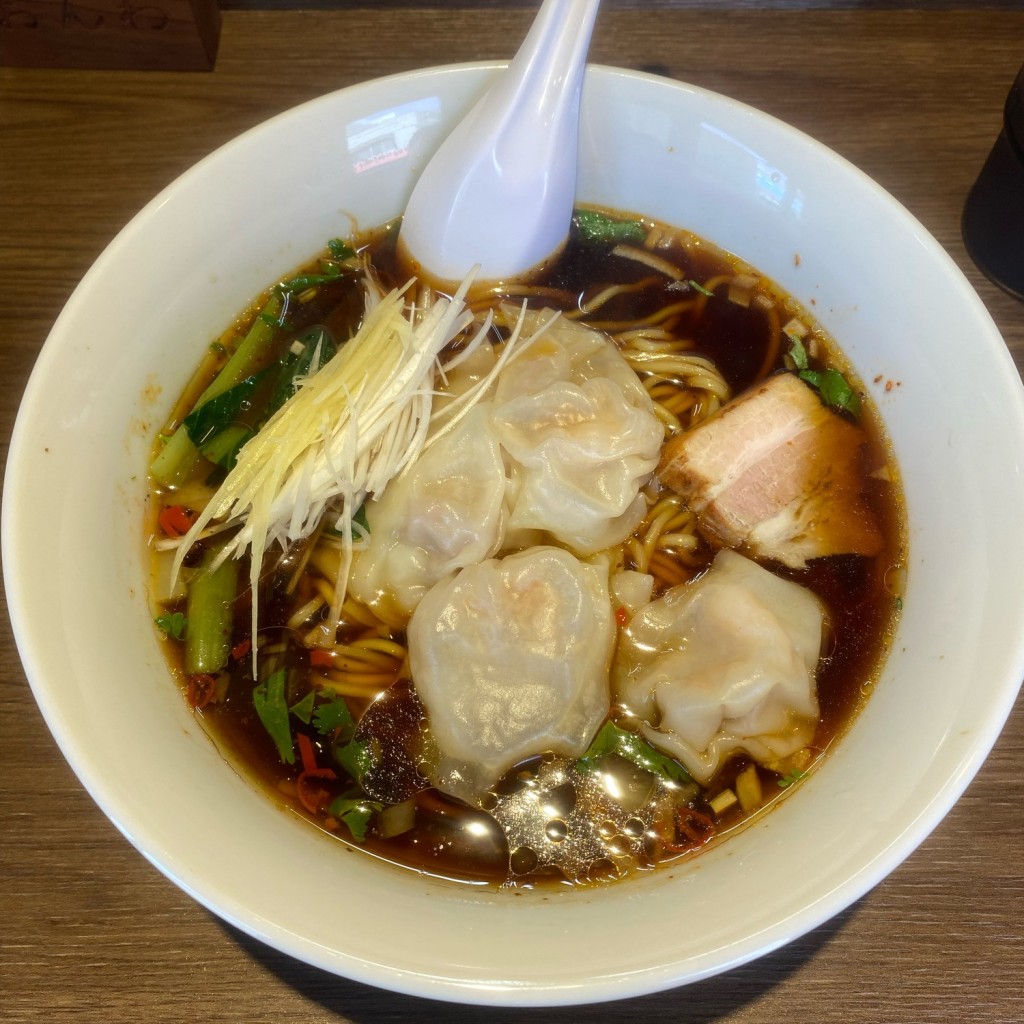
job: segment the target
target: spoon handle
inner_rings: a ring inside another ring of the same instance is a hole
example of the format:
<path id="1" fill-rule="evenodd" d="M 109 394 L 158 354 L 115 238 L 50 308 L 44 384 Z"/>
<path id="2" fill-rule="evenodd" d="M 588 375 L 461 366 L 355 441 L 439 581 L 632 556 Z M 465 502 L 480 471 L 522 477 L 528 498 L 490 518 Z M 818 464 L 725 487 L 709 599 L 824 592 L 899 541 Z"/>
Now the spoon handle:
<path id="1" fill-rule="evenodd" d="M 586 56 L 600 0 L 544 0 L 528 34 L 505 74 L 485 97 L 481 105 L 485 113 L 498 119 L 504 118 L 504 128 L 499 138 L 509 144 L 535 145 L 539 136 L 554 132 L 575 131 Z M 517 138 L 512 133 L 515 128 L 524 133 Z"/>
<path id="2" fill-rule="evenodd" d="M 600 0 L 544 0 L 526 39 L 510 65 L 440 147 L 423 172 L 408 203 L 401 232 L 403 247 L 420 271 L 441 281 L 458 281 L 476 264 L 481 281 L 517 276 L 536 268 L 561 248 L 568 234 L 575 194 L 579 105 L 588 47 Z"/>

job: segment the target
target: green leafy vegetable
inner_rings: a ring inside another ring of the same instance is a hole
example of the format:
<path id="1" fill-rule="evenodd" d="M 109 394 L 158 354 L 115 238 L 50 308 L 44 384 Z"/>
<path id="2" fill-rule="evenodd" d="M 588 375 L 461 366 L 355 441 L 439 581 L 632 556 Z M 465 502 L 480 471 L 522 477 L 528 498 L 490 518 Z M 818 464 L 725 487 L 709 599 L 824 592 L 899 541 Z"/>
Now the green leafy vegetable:
<path id="1" fill-rule="evenodd" d="M 217 466 L 229 471 L 234 468 L 241 448 L 254 436 L 255 430 L 242 424 L 233 423 L 228 425 L 200 447 L 202 455 Z"/>
<path id="2" fill-rule="evenodd" d="M 187 625 L 187 616 L 181 612 L 174 612 L 161 615 L 156 617 L 155 621 L 157 626 L 168 636 L 179 641 L 184 637 Z"/>
<path id="3" fill-rule="evenodd" d="M 366 506 L 366 501 L 352 514 L 351 521 L 354 528 L 353 535 L 355 537 L 359 536 L 359 530 L 362 530 L 366 536 L 370 536 L 370 529 L 367 517 Z M 324 531 L 335 537 L 340 538 L 344 535 L 341 531 L 328 524 L 324 526 Z"/>
<path id="4" fill-rule="evenodd" d="M 591 767 L 596 760 L 610 753 L 617 751 L 620 730 L 609 721 L 602 728 L 595 737 L 591 744 L 580 760 L 580 766 Z"/>
<path id="5" fill-rule="evenodd" d="M 340 730 L 339 738 L 342 743 L 348 743 L 354 733 L 356 724 L 345 700 L 339 699 L 326 704 L 318 705 L 313 712 L 313 723 L 320 735 L 326 735 L 332 733 L 336 730 Z"/>
<path id="6" fill-rule="evenodd" d="M 855 416 L 860 413 L 860 399 L 841 372 L 832 368 L 820 371 L 810 369 L 808 355 L 802 341 L 798 336 L 785 332 L 791 344 L 789 354 L 798 372 L 799 377 L 819 392 L 820 396 L 827 406 L 849 412 Z"/>
<path id="7" fill-rule="evenodd" d="M 855 415 L 859 414 L 860 408 L 860 401 L 858 396 L 840 371 L 830 368 L 820 372 L 809 370 L 800 372 L 800 377 L 817 389 L 828 406 L 848 411 Z"/>
<path id="8" fill-rule="evenodd" d="M 641 242 L 647 237 L 647 229 L 639 221 L 614 219 L 596 211 L 579 209 L 574 212 L 573 222 L 580 239 L 595 244 L 617 244 L 621 243 L 632 244 Z"/>
<path id="9" fill-rule="evenodd" d="M 258 684 L 253 690 L 253 704 L 262 724 L 276 745 L 282 762 L 289 764 L 295 764 L 294 744 L 289 721 L 289 710 L 285 695 L 286 673 L 283 668 L 272 674 L 266 682 Z"/>
<path id="10" fill-rule="evenodd" d="M 706 297 L 714 297 L 714 292 L 706 288 L 698 282 L 690 278 L 687 283 L 690 287 Z"/>
<path id="11" fill-rule="evenodd" d="M 280 328 L 284 326 L 286 321 L 287 305 L 281 302 L 276 313 L 265 309 L 258 314 L 257 319 L 266 325 L 272 328 Z"/>
<path id="12" fill-rule="evenodd" d="M 804 345 L 801 338 L 797 335 L 786 332 L 786 336 L 791 343 L 790 356 L 798 371 L 806 371 L 809 365 L 808 356 Z"/>
<path id="13" fill-rule="evenodd" d="M 366 503 L 364 502 L 352 517 L 352 524 L 361 528 L 369 536 L 370 530 L 366 510 Z"/>
<path id="14" fill-rule="evenodd" d="M 321 274 L 306 273 L 279 282 L 277 289 L 282 292 L 295 292 L 300 293 L 310 288 L 336 281 L 342 274 L 343 268 L 336 264 L 325 261 L 321 263 Z"/>
<path id="15" fill-rule="evenodd" d="M 330 805 L 329 813 L 344 823 L 348 828 L 355 840 L 361 842 L 365 840 L 370 821 L 374 813 L 383 809 L 383 804 L 362 797 L 349 794 L 344 794 L 335 799 Z"/>
<path id="16" fill-rule="evenodd" d="M 216 565 L 220 550 L 215 544 L 205 548 L 198 570 L 188 583 L 186 605 L 188 627 L 185 637 L 184 667 L 188 674 L 214 674 L 224 668 L 228 661 L 233 620 L 233 606 L 236 594 L 238 571 L 238 562 L 230 558 Z"/>
<path id="17" fill-rule="evenodd" d="M 185 419 L 183 424 L 193 444 L 200 449 L 237 418 L 242 411 L 248 408 L 257 387 L 265 375 L 264 371 L 250 376 L 195 408 Z"/>
<path id="18" fill-rule="evenodd" d="M 268 418 L 282 406 L 294 393 L 298 386 L 298 381 L 315 373 L 336 354 L 337 348 L 329 331 L 321 325 L 308 330 L 296 338 L 296 343 L 302 347 L 300 352 L 290 351 L 282 361 L 274 391 L 267 414 Z"/>
<path id="19" fill-rule="evenodd" d="M 788 788 L 795 784 L 806 776 L 806 772 L 798 769 L 794 769 L 777 780 L 777 783 L 780 788 Z"/>
<path id="20" fill-rule="evenodd" d="M 357 253 L 348 244 L 341 240 L 335 238 L 328 241 L 327 245 L 332 257 L 338 260 L 348 259 L 354 257 Z"/>
<path id="21" fill-rule="evenodd" d="M 295 339 L 300 351 L 290 351 L 280 363 L 253 374 L 202 404 L 196 406 L 182 423 L 191 441 L 205 458 L 228 471 L 233 468 L 241 449 L 258 431 L 260 425 L 282 406 L 294 392 L 299 378 L 313 374 L 338 351 L 326 328 L 316 327 Z M 262 386 L 274 373 L 277 377 L 269 404 L 264 407 L 265 397 L 255 400 Z M 260 411 L 253 412 L 254 402 Z"/>
<path id="22" fill-rule="evenodd" d="M 345 745 L 336 747 L 334 751 L 334 756 L 336 761 L 350 777 L 359 782 L 372 766 L 373 758 L 369 740 L 353 740 Z"/>
<path id="23" fill-rule="evenodd" d="M 306 724 L 310 724 L 316 694 L 314 690 L 310 690 L 304 698 L 292 705 L 289 709 L 290 713 L 301 721 Z"/>
<path id="24" fill-rule="evenodd" d="M 280 320 L 283 316 L 284 304 L 280 295 L 275 293 L 270 298 L 231 357 L 197 401 L 196 408 L 200 407 L 253 374 L 262 362 L 281 325 Z M 151 474 L 156 481 L 166 486 L 178 486 L 184 481 L 198 460 L 198 451 L 183 423 L 174 431 L 150 467 Z"/>
<path id="25" fill-rule="evenodd" d="M 579 762 L 581 769 L 591 770 L 600 758 L 611 753 L 616 753 L 645 770 L 677 783 L 686 783 L 693 781 L 685 768 L 675 760 L 662 754 L 639 736 L 618 727 L 609 721 L 601 729 Z"/>

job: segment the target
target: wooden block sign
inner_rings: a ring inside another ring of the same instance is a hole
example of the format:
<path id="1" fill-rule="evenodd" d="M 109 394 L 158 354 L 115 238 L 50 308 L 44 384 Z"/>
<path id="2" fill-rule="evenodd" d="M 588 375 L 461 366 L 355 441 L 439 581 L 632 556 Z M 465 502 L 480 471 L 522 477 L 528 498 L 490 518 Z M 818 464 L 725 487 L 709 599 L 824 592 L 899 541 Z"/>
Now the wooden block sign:
<path id="1" fill-rule="evenodd" d="M 0 65 L 17 66 L 160 70 L 210 70 L 214 66 L 220 29 L 220 13 L 216 0 L 0 0 Z"/>

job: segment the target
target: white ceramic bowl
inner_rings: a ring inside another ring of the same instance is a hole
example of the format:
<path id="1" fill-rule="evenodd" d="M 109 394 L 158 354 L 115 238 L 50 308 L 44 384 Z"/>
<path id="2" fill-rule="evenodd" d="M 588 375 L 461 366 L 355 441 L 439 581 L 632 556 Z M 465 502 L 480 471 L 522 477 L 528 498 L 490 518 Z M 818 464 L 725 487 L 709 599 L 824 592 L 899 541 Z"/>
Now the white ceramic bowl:
<path id="1" fill-rule="evenodd" d="M 510 896 L 415 875 L 347 849 L 283 813 L 227 767 L 187 710 L 164 665 L 145 599 L 140 517 L 150 439 L 205 348 L 254 294 L 356 224 L 366 228 L 398 215 L 424 160 L 498 69 L 481 65 L 422 71 L 342 90 L 275 118 L 214 153 L 164 191 L 125 228 L 82 281 L 52 331 L 27 389 L 7 467 L 3 530 L 5 581 L 18 643 L 39 705 L 67 759 L 98 804 L 148 859 L 201 903 L 254 937 L 326 970 L 384 987 L 441 999 L 498 1004 L 560 1004 L 624 997 L 694 981 L 756 957 L 811 929 L 850 904 L 900 863 L 940 820 L 976 772 L 1004 723 L 1024 673 L 1023 406 L 1019 379 L 995 326 L 962 275 L 920 224 L 864 175 L 807 137 L 751 108 L 685 85 L 634 73 L 591 67 L 585 84 L 579 198 L 688 227 L 748 260 L 814 309 L 868 382 L 880 376 L 901 386 L 876 393 L 904 475 L 910 526 L 910 565 L 904 615 L 883 678 L 862 716 L 822 768 L 760 823 L 697 859 L 607 889 Z"/>

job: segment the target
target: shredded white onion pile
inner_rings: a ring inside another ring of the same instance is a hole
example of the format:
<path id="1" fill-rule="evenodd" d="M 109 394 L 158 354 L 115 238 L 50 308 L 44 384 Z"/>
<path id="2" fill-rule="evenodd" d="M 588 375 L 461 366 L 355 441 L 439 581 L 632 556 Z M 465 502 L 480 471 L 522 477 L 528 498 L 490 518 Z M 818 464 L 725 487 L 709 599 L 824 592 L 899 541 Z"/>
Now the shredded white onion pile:
<path id="1" fill-rule="evenodd" d="M 463 360 L 482 342 L 493 322 L 490 313 L 469 342 L 445 366 L 438 363 L 439 352 L 474 321 L 463 301 L 473 278 L 470 274 L 452 298 L 438 296 L 428 308 L 406 307 L 404 296 L 411 283 L 379 299 L 368 282 L 367 313 L 360 329 L 321 370 L 301 381 L 297 391 L 240 451 L 236 464 L 179 545 L 173 569 L 176 575 L 188 550 L 214 519 L 220 521 L 219 529 L 241 526 L 221 551 L 219 562 L 251 550 L 253 652 L 256 657 L 257 586 L 264 555 L 273 541 L 285 546 L 313 534 L 329 506 L 338 513 L 334 528 L 342 537 L 343 555 L 332 611 L 336 623 L 345 597 L 353 549 L 353 517 L 367 498 L 381 493 L 387 482 L 416 460 L 428 441 L 450 429 L 482 396 L 517 348 L 522 326 L 522 315 L 492 372 L 444 409 L 444 421 L 430 436 L 435 371 L 444 372 Z"/>

